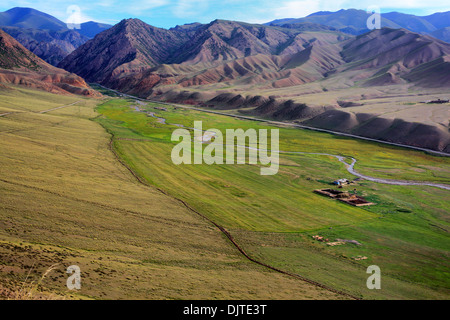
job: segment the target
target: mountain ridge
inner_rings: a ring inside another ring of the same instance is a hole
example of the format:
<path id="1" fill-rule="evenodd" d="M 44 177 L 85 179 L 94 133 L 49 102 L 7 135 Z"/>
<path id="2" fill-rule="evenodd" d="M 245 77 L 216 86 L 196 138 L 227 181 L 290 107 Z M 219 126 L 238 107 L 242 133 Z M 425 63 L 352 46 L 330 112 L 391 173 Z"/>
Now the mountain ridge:
<path id="1" fill-rule="evenodd" d="M 111 27 L 110 25 L 89 21 L 80 25 L 80 29 L 73 30 L 68 28 L 67 24 L 52 16 L 40 11 L 30 8 L 15 7 L 4 12 L 0 12 L 0 28 L 12 36 L 29 50 L 37 55 L 45 61 L 55 66 L 68 55 L 97 34 Z"/>
<path id="2" fill-rule="evenodd" d="M 450 88 L 450 44 L 426 35 L 415 33 L 405 29 L 382 28 L 354 37 L 335 31 L 300 31 L 286 28 L 261 26 L 230 21 L 216 20 L 206 25 L 196 25 L 190 28 L 191 37 L 188 43 L 183 43 L 188 37 L 185 31 L 165 30 L 152 27 L 139 20 L 134 19 L 122 22 L 79 48 L 64 60 L 61 66 L 93 81 L 128 94 L 163 101 L 198 105 L 211 108 L 236 109 L 243 113 L 281 120 L 298 121 L 307 125 L 335 130 L 378 139 L 448 152 L 450 135 L 446 126 L 438 123 L 432 124 L 384 118 L 375 113 L 359 112 L 349 112 L 339 105 L 310 105 L 275 95 L 259 96 L 244 93 L 250 91 L 277 92 L 281 90 L 312 84 L 323 86 L 333 84 L 335 89 L 384 87 L 403 85 L 408 88 Z M 148 52 L 144 43 L 162 42 L 169 34 L 177 39 L 179 47 L 175 45 L 169 50 L 152 54 L 153 59 L 146 59 Z M 117 54 L 102 37 L 110 39 L 113 44 L 127 42 L 119 47 L 133 53 L 120 63 L 113 57 Z M 96 59 L 103 61 L 105 65 L 97 64 Z"/>
<path id="3" fill-rule="evenodd" d="M 126 19 L 80 47 L 62 61 L 58 66 L 83 77 L 89 81 L 111 86 L 129 82 L 139 86 L 135 79 L 142 79 L 142 83 L 146 83 L 142 90 L 148 92 L 154 86 L 166 84 L 177 84 L 182 87 L 193 86 L 225 82 L 255 84 L 265 84 L 275 88 L 299 85 L 329 77 L 336 73 L 347 75 L 350 81 L 370 85 L 382 85 L 412 81 L 418 77 L 403 77 L 419 65 L 450 55 L 450 44 L 438 40 L 426 35 L 422 35 L 403 29 L 382 28 L 353 38 L 336 31 L 303 31 L 221 20 L 215 20 L 206 25 L 195 25 L 192 35 L 174 28 L 167 30 L 151 26 L 138 19 Z M 366 76 L 355 81 L 351 73 L 360 70 L 366 70 Z M 450 80 L 441 78 L 440 82 L 430 81 L 429 86 L 446 86 Z M 157 69 L 163 65 L 170 65 L 179 70 L 173 73 Z M 146 76 L 152 78 L 152 81 L 145 81 Z M 416 74 L 420 73 L 420 68 L 415 70 Z M 444 58 L 442 65 L 447 64 Z"/>
<path id="4" fill-rule="evenodd" d="M 348 111 L 353 106 L 363 106 L 366 102 L 360 102 L 375 96 L 391 87 L 397 90 L 419 90 L 450 88 L 450 44 L 427 35 L 410 31 L 394 24 L 395 28 L 384 28 L 353 36 L 340 31 L 335 27 L 328 27 L 312 22 L 295 23 L 283 21 L 281 25 L 262 25 L 217 19 L 207 24 L 194 23 L 167 29 L 157 28 L 137 19 L 125 19 L 116 25 L 100 33 L 80 46 L 57 65 L 92 82 L 136 96 L 165 101 L 200 105 L 213 108 L 239 109 L 239 112 L 254 114 L 262 117 L 301 122 L 320 127 L 332 126 L 337 130 L 388 140 L 392 136 L 403 143 L 414 144 L 414 132 L 422 132 L 426 139 L 420 140 L 420 144 L 432 149 L 447 150 L 450 137 L 446 123 L 431 122 L 417 126 L 413 117 L 405 123 L 381 117 L 374 111 Z M 302 103 L 302 95 L 312 93 L 325 96 L 328 92 L 337 99 L 327 98 L 325 104 L 310 99 L 308 103 Z M 322 19 L 333 13 L 321 12 L 310 16 Z M 349 93 L 361 91 L 366 93 L 346 96 L 347 88 Z M 373 129 L 375 123 L 384 128 L 381 132 Z M 429 27 L 428 21 L 422 20 L 420 26 Z M 403 23 L 412 18 L 402 15 Z M 398 132 L 397 128 L 404 128 L 404 135 Z M 439 21 L 440 15 L 429 18 Z M 339 14 L 347 14 L 347 10 L 341 10 Z M 371 118 L 382 120 L 369 122 Z M 358 18 L 361 23 L 368 19 Z"/>
<path id="5" fill-rule="evenodd" d="M 216 20 L 206 25 L 196 26 L 191 38 L 185 31 L 178 31 L 174 28 L 168 30 L 152 27 L 137 19 L 127 19 L 82 46 L 61 62 L 59 66 L 76 73 L 92 82 L 101 82 L 116 76 L 152 68 L 162 64 L 177 65 L 202 65 L 206 68 L 214 68 L 226 62 L 260 54 L 265 55 L 291 55 L 305 49 L 313 43 L 321 43 L 336 42 L 349 38 L 341 33 L 332 31 L 311 33 L 279 28 L 274 28 L 231 21 Z M 109 38 L 112 43 L 123 43 L 117 52 L 113 52 L 105 38 Z M 96 59 L 100 59 L 104 64 L 97 64 Z M 100 52 L 106 55 L 100 57 Z M 118 54 L 123 57 L 117 59 Z"/>
<path id="6" fill-rule="evenodd" d="M 335 28 L 340 31 L 355 35 L 359 35 L 368 32 L 366 21 L 372 13 L 368 13 L 364 10 L 352 9 L 343 9 L 335 12 L 327 11 L 317 12 L 309 15 L 303 18 L 296 18 L 278 19 L 264 24 L 267 25 L 274 25 L 311 23 L 315 23 Z M 435 31 L 446 27 L 450 27 L 450 11 L 436 13 L 426 16 L 419 16 L 397 12 L 381 13 L 381 27 L 402 28 L 418 33 L 424 33 L 432 35 Z M 445 37 L 439 37 L 439 34 L 435 34 L 440 40 L 447 41 Z"/>
<path id="7" fill-rule="evenodd" d="M 44 61 L 29 51 L 13 38 L 0 29 L 0 82 L 4 84 L 20 85 L 59 94 L 75 94 L 93 97 L 100 97 L 101 95 L 89 87 L 81 77 L 61 69 L 57 69 Z"/>

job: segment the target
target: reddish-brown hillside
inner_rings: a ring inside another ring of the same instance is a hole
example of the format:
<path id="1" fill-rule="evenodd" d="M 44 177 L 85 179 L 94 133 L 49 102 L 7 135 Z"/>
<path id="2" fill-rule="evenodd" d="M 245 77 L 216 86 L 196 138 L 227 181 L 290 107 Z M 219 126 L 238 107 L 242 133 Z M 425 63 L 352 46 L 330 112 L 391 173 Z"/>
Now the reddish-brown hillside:
<path id="1" fill-rule="evenodd" d="M 327 92 L 358 88 L 362 90 L 372 87 L 402 86 L 401 90 L 433 88 L 448 88 L 450 84 L 450 45 L 434 38 L 405 30 L 385 28 L 354 37 L 332 30 L 315 29 L 311 30 L 257 25 L 228 21 L 216 20 L 206 25 L 196 24 L 165 30 L 152 27 L 138 20 L 125 20 L 79 48 L 62 62 L 61 66 L 88 79 L 123 92 L 142 97 L 221 108 L 241 108 L 241 112 L 284 120 L 308 121 L 309 125 L 439 150 L 447 150 L 450 134 L 441 120 L 437 125 L 411 122 L 392 122 L 377 116 L 377 112 L 366 111 L 377 121 L 368 122 L 365 115 L 344 111 L 337 102 L 303 104 L 300 97 L 302 93 L 321 92 L 325 101 Z M 378 124 L 382 132 L 373 129 L 374 124 Z"/>
<path id="2" fill-rule="evenodd" d="M 89 87 L 81 77 L 61 69 L 56 68 L 48 64 L 26 49 L 13 38 L 0 29 L 0 82 L 8 84 L 21 85 L 33 88 L 42 89 L 53 93 L 66 94 L 72 93 L 82 95 L 96 97 L 101 96 L 99 93 Z"/>
<path id="3" fill-rule="evenodd" d="M 186 32 L 175 32 L 168 30 L 153 27 L 137 19 L 130 19 L 122 21 L 112 28 L 103 32 L 93 39 L 80 47 L 62 61 L 58 66 L 81 76 L 91 82 L 103 82 L 126 73 L 131 73 L 140 71 L 147 68 L 161 64 L 172 56 L 178 47 L 180 47 L 186 40 Z"/>
<path id="4" fill-rule="evenodd" d="M 257 68 L 279 72 L 278 68 L 265 67 L 264 61 L 272 56 L 293 55 L 314 44 L 336 43 L 350 38 L 342 33 L 331 31 L 309 32 L 228 21 L 217 20 L 205 25 L 195 24 L 166 30 L 153 27 L 137 19 L 129 19 L 121 22 L 80 47 L 61 62 L 59 66 L 69 71 L 77 74 L 92 82 L 97 82 L 108 85 L 115 83 L 120 84 L 126 83 L 122 78 L 130 75 L 142 78 L 138 73 L 143 72 L 151 79 L 150 83 L 160 83 L 154 81 L 155 77 L 167 78 L 166 72 L 153 68 L 163 65 L 175 65 L 178 70 L 176 76 L 183 74 L 187 81 L 181 81 L 182 86 L 213 82 L 218 80 L 223 82 L 223 77 L 210 76 L 210 74 L 225 73 L 234 66 L 224 65 L 231 61 L 256 56 L 267 56 Z M 180 64 L 196 66 L 192 68 L 178 68 Z M 181 79 L 171 79 L 168 83 L 179 82 Z M 193 71 L 203 70 L 204 76 Z M 271 75 L 267 78 L 275 79 L 278 75 Z M 287 74 L 281 74 L 280 78 L 287 78 Z M 307 81 L 315 79 L 308 76 Z M 145 85 L 142 90 L 149 90 Z M 174 75 L 171 71 L 170 76 Z"/>
<path id="5" fill-rule="evenodd" d="M 437 86 L 446 87 L 450 80 L 450 74 L 442 75 L 441 68 L 446 69 L 446 57 L 450 56 L 450 44 L 433 38 L 429 36 L 417 34 L 403 29 L 398 30 L 383 28 L 360 36 L 344 45 L 341 55 L 347 63 L 337 70 L 344 78 L 347 71 L 354 73 L 355 70 L 368 70 L 367 77 L 358 79 L 361 81 L 368 80 L 363 86 L 384 85 L 409 81 L 424 87 Z M 433 79 L 439 78 L 439 83 Z"/>

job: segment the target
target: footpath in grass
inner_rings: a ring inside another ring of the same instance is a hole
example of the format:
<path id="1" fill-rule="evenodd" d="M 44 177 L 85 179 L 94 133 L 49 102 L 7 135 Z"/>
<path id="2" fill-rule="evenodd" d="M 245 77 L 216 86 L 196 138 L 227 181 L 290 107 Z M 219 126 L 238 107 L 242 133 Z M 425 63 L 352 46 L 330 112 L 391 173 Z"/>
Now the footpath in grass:
<path id="1" fill-rule="evenodd" d="M 35 113 L 72 103 L 75 97 L 62 97 L 27 89 L 18 88 L 15 96 L 4 96 L 11 110 L 24 111 L 0 118 L 0 299 L 59 299 L 63 298 L 102 299 L 289 299 L 296 297 L 307 299 L 341 299 L 338 295 L 290 277 L 266 269 L 246 260 L 219 230 L 172 198 L 151 187 L 140 184 L 114 156 L 109 147 L 111 136 L 94 119 L 100 115 L 93 110 L 100 101 L 83 99 L 81 103 L 44 114 Z M 77 265 L 81 268 L 82 286 L 81 291 L 69 292 L 66 286 L 67 267 Z M 0 100 L 0 107 L 6 105 Z"/>
<path id="2" fill-rule="evenodd" d="M 351 187 L 377 205 L 371 207 L 357 208 L 314 194 L 313 189 L 330 187 L 330 182 L 343 177 L 354 179 L 334 157 L 310 155 L 282 155 L 279 175 L 261 177 L 258 166 L 242 165 L 220 166 L 197 165 L 175 166 L 169 156 L 175 143 L 170 140 L 172 132 L 178 127 L 159 123 L 156 119 L 134 109 L 135 101 L 113 100 L 102 105 L 96 110 L 104 116 L 98 120 L 115 138 L 114 147 L 131 168 L 150 183 L 187 202 L 194 208 L 230 230 L 253 256 L 279 267 L 301 274 L 335 287 L 370 298 L 445 298 L 449 296 L 449 281 L 446 273 L 450 248 L 448 236 L 448 191 L 430 187 L 407 186 L 391 186 L 362 181 Z M 323 152 L 357 158 L 359 171 L 378 177 L 449 183 L 449 158 L 432 156 L 419 152 L 303 130 L 282 128 L 280 132 L 280 149 L 294 151 Z M 148 104 L 144 109 L 164 119 L 170 124 L 181 124 L 190 128 L 194 121 L 203 121 L 204 128 L 230 129 L 237 128 L 273 128 L 264 123 L 242 120 L 178 108 Z M 381 266 L 386 284 L 383 291 L 376 292 L 365 289 L 365 269 L 372 264 Z M 332 239 L 359 240 L 361 247 L 350 244 L 331 246 L 313 240 L 312 235 L 322 235 Z"/>

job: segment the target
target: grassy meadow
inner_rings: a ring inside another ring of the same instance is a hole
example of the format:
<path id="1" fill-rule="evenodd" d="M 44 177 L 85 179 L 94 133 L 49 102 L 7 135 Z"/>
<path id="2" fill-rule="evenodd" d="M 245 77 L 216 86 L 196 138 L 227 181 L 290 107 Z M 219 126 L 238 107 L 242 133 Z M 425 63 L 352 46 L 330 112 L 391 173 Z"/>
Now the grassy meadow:
<path id="1" fill-rule="evenodd" d="M 271 271 L 246 260 L 221 232 L 210 223 L 172 198 L 151 187 L 141 184 L 115 157 L 109 147 L 111 135 L 98 123 L 104 121 L 94 109 L 105 101 L 92 100 L 71 96 L 59 96 L 18 87 L 13 90 L 1 90 L 0 110 L 12 113 L 0 118 L 0 298 L 5 299 L 297 299 L 339 299 L 346 298 L 302 281 Z M 78 265 L 81 269 L 81 291 L 69 291 L 66 286 L 67 275 L 66 270 L 69 265 Z M 42 114 L 40 112 L 78 101 L 75 105 Z"/>
<path id="2" fill-rule="evenodd" d="M 362 180 L 352 187 L 377 205 L 358 208 L 314 194 L 313 189 L 329 187 L 330 182 L 343 177 L 352 179 L 341 162 L 330 156 L 281 154 L 279 174 L 272 176 L 260 176 L 260 165 L 173 165 L 170 152 L 176 143 L 171 141 L 171 133 L 178 127 L 160 123 L 154 118 L 135 111 L 136 101 L 105 97 L 102 101 L 70 96 L 59 96 L 17 87 L 12 90 L 0 89 L 0 113 L 10 113 L 0 118 L 0 298 L 69 299 L 341 299 L 345 297 L 262 267 L 247 260 L 215 226 L 182 204 L 181 200 L 228 231 L 252 258 L 364 299 L 448 299 L 450 295 L 449 258 L 449 192 L 441 189 L 416 186 L 389 186 Z M 337 154 L 358 159 L 356 169 L 364 174 L 385 178 L 450 183 L 450 162 L 448 158 L 432 156 L 419 152 L 298 129 L 280 128 L 280 150 Z M 154 109 L 160 105 L 148 103 L 143 108 L 165 119 L 167 123 L 192 127 L 194 121 L 203 121 L 203 129 L 276 129 L 264 122 L 242 120 L 191 110 L 164 106 L 168 111 Z M 82 290 L 70 292 L 66 287 L 66 267 L 79 264 L 82 272 Z M 367 266 L 379 265 L 382 273 L 382 290 L 366 289 Z M 363 245 L 330 246 L 312 239 L 315 234 L 332 240 L 339 239 L 356 240 Z M 110 139 L 114 150 L 123 162 L 147 184 L 140 183 L 110 150 Z M 42 114 L 40 112 L 67 105 L 76 104 Z"/>
<path id="3" fill-rule="evenodd" d="M 193 207 L 230 231 L 253 257 L 282 269 L 300 274 L 314 280 L 364 298 L 385 299 L 407 299 L 448 298 L 450 284 L 448 275 L 450 242 L 448 238 L 449 216 L 448 191 L 430 187 L 414 186 L 389 186 L 363 180 L 353 187 L 376 205 L 371 207 L 357 208 L 313 194 L 313 189 L 329 187 L 330 182 L 343 177 L 352 178 L 341 164 L 334 158 L 326 156 L 282 154 L 279 175 L 260 177 L 258 165 L 177 165 L 172 164 L 170 153 L 176 143 L 170 141 L 172 132 L 177 127 L 158 123 L 156 119 L 135 111 L 136 102 L 116 99 L 100 105 L 97 110 L 102 116 L 97 119 L 114 137 L 114 147 L 132 169 L 151 184 L 188 203 Z M 288 151 L 323 152 L 357 158 L 356 170 L 376 177 L 450 183 L 449 159 L 419 152 L 298 129 L 280 128 L 280 149 Z M 229 129 L 234 128 L 274 128 L 265 123 L 242 120 L 179 108 L 168 107 L 166 112 L 155 109 L 158 105 L 150 103 L 144 108 L 165 119 L 168 124 L 181 124 L 191 128 L 194 121 L 203 121 L 203 128 Z M 383 274 L 382 290 L 368 290 L 365 285 L 367 265 L 379 265 Z M 332 247 L 312 239 L 313 234 L 324 236 L 332 240 L 339 239 L 358 240 L 362 246 L 350 244 Z M 365 256 L 367 260 L 356 260 Z"/>

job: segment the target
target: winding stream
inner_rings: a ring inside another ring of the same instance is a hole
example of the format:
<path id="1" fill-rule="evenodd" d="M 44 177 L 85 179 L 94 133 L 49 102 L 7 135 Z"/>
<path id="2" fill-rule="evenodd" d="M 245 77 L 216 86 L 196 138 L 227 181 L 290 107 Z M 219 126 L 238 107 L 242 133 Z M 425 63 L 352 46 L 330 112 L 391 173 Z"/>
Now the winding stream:
<path id="1" fill-rule="evenodd" d="M 377 178 L 361 174 L 355 170 L 356 159 L 352 158 L 352 163 L 350 164 L 345 161 L 345 157 L 339 155 L 335 155 L 326 153 L 313 153 L 305 152 L 283 151 L 279 150 L 278 153 L 287 154 L 315 155 L 325 156 L 329 156 L 337 158 L 340 162 L 344 164 L 348 172 L 353 175 L 366 180 L 378 183 L 390 185 L 413 186 L 427 186 L 434 187 L 447 190 L 450 190 L 450 185 L 419 181 L 411 181 L 403 180 L 387 179 Z M 142 110 L 137 106 L 134 107 L 137 112 L 144 112 L 148 115 L 156 119 L 159 123 L 169 125 L 195 130 L 199 130 L 198 129 L 186 127 L 182 125 L 178 124 L 168 124 L 164 118 L 157 117 L 154 112 L 147 112 Z M 205 131 L 204 130 L 205 134 L 202 140 L 203 144 L 209 142 L 214 138 L 216 134 L 210 131 Z M 238 145 L 236 146 L 259 151 L 260 149 L 252 147 Z M 147 105 L 140 101 L 135 101 L 141 105 Z"/>

